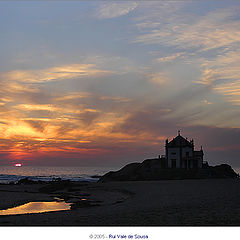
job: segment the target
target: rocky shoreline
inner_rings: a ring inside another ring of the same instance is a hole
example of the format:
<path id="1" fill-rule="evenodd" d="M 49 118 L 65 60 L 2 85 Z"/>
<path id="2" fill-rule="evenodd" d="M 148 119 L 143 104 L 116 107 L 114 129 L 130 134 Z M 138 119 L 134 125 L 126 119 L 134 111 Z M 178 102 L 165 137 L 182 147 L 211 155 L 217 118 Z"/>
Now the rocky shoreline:
<path id="1" fill-rule="evenodd" d="M 197 169 L 174 169 L 162 168 L 159 159 L 147 159 L 140 163 L 132 163 L 128 164 L 122 168 L 118 171 L 111 171 L 100 177 L 99 182 L 120 181 L 138 181 L 161 180 L 166 180 L 197 179 L 201 179 L 224 178 L 239 178 L 239 174 L 234 171 L 231 166 L 227 164 L 223 164 L 215 166 L 205 166 L 205 168 Z"/>

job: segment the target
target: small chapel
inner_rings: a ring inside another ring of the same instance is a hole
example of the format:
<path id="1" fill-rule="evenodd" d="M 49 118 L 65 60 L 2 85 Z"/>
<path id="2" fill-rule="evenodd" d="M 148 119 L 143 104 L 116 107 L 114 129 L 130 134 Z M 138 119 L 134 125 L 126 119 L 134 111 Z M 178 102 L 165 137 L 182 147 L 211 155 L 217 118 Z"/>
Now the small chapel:
<path id="1" fill-rule="evenodd" d="M 188 139 L 181 136 L 180 131 L 178 131 L 178 136 L 177 136 L 170 141 L 168 139 L 166 140 L 165 149 L 165 156 L 162 156 L 162 160 L 164 160 L 165 164 L 164 164 L 166 168 L 174 168 L 193 169 L 202 168 L 203 166 L 203 157 L 204 155 L 202 147 L 198 152 L 194 148 L 194 142 L 192 138 L 190 141 Z"/>

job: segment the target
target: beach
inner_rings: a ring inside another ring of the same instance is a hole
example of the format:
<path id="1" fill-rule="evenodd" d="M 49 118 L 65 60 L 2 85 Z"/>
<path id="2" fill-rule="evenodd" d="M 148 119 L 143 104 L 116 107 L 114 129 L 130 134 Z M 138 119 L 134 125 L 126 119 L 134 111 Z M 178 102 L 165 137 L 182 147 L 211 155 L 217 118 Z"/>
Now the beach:
<path id="1" fill-rule="evenodd" d="M 87 201 L 91 204 L 81 205 L 76 205 L 77 207 L 71 210 L 30 214 L 5 216 L 0 216 L 0 225 L 3 226 L 240 226 L 240 209 L 239 205 L 240 193 L 240 183 L 239 179 L 203 179 L 201 180 L 181 180 L 147 181 L 115 182 L 98 183 L 96 182 L 80 182 L 70 183 L 65 187 L 56 191 L 48 188 L 46 183 L 36 184 L 8 185 L 0 185 L 0 209 L 6 209 L 30 202 L 54 201 L 54 197 L 62 197 L 68 202 L 78 202 L 80 198 Z"/>

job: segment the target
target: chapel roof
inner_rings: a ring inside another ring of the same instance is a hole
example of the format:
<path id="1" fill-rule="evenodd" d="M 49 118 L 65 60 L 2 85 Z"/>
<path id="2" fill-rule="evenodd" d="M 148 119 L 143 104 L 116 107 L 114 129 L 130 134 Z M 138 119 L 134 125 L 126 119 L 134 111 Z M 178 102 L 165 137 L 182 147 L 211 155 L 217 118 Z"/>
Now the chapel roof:
<path id="1" fill-rule="evenodd" d="M 173 138 L 173 140 L 166 144 L 166 146 L 171 147 L 184 147 L 188 146 L 191 147 L 193 146 L 193 142 L 191 141 L 189 141 L 180 135 L 180 131 L 179 134 L 177 137 Z"/>

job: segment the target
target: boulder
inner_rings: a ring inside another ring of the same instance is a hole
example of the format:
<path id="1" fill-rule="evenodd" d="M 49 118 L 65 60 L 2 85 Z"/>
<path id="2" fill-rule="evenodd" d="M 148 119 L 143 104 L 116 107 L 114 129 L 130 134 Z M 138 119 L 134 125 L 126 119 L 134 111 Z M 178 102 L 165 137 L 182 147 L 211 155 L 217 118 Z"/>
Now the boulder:
<path id="1" fill-rule="evenodd" d="M 60 181 L 53 181 L 46 185 L 40 188 L 39 187 L 39 192 L 46 193 L 51 193 L 57 191 L 62 190 L 71 186 L 71 182 L 68 180 L 62 180 Z"/>
<path id="2" fill-rule="evenodd" d="M 209 166 L 209 168 L 208 168 L 210 175 L 210 177 L 219 178 L 239 178 L 239 175 L 236 173 L 235 172 L 230 165 L 226 164 L 220 164 L 222 165 L 213 166 L 215 167 Z"/>
<path id="3" fill-rule="evenodd" d="M 19 180 L 16 184 L 20 185 L 21 184 L 25 184 L 23 185 L 28 184 L 36 184 L 37 182 L 32 180 L 27 177 L 25 178 L 23 178 Z"/>

